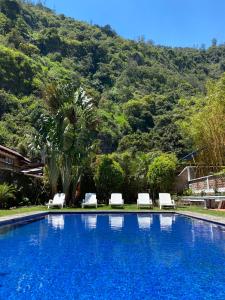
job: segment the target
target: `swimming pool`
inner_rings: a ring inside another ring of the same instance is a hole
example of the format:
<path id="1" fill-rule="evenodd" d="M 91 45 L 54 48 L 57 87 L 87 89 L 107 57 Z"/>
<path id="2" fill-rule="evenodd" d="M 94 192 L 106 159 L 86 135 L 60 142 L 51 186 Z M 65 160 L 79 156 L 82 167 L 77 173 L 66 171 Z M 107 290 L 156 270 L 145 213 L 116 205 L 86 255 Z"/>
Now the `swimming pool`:
<path id="1" fill-rule="evenodd" d="M 0 228 L 0 299 L 123 299 L 225 299 L 225 228 L 214 224 L 173 214 L 133 214 L 55 214 L 49 215 L 42 219 L 25 225 L 5 227 Z"/>

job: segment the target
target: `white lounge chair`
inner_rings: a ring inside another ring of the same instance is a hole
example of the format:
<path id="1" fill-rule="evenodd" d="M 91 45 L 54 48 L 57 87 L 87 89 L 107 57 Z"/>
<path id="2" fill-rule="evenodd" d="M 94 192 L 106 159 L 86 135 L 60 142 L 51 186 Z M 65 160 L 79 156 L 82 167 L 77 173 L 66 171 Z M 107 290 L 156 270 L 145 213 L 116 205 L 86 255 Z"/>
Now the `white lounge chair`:
<path id="1" fill-rule="evenodd" d="M 159 193 L 159 206 L 161 210 L 163 206 L 164 207 L 171 207 L 175 208 L 175 204 L 174 200 L 171 199 L 171 195 L 168 193 Z"/>
<path id="2" fill-rule="evenodd" d="M 152 216 L 140 215 L 137 216 L 138 220 L 139 229 L 150 229 L 150 227 L 152 223 L 153 219 L 152 220 Z"/>
<path id="3" fill-rule="evenodd" d="M 153 207 L 153 204 L 148 193 L 139 193 L 138 196 L 137 202 L 137 206 L 138 208 L 143 207 Z"/>
<path id="4" fill-rule="evenodd" d="M 123 228 L 124 220 L 124 216 L 116 215 L 110 215 L 109 217 L 109 221 L 111 229 L 118 230 L 122 228 Z"/>
<path id="5" fill-rule="evenodd" d="M 124 200 L 122 198 L 122 194 L 118 193 L 113 193 L 112 192 L 111 197 L 109 200 L 109 205 L 114 206 L 123 206 L 124 204 Z"/>
<path id="6" fill-rule="evenodd" d="M 97 201 L 96 194 L 92 193 L 86 193 L 85 195 L 85 199 L 83 199 L 82 204 L 82 208 L 84 208 L 86 206 L 95 206 L 97 209 Z"/>
<path id="7" fill-rule="evenodd" d="M 47 205 L 49 210 L 50 207 L 59 206 L 61 208 L 63 208 L 65 201 L 65 194 L 63 193 L 56 193 L 53 199 L 54 200 L 50 199 Z"/>

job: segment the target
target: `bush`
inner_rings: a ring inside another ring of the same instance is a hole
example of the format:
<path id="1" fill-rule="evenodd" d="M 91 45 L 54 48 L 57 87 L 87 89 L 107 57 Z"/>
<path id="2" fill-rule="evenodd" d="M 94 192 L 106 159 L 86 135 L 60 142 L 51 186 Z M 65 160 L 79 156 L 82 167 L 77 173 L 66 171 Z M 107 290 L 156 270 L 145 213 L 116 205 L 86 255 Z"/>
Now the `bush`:
<path id="1" fill-rule="evenodd" d="M 9 185 L 5 183 L 1 184 L 0 185 L 0 207 L 3 208 L 10 208 L 12 206 L 12 202 L 15 198 L 15 195 L 16 189 L 13 185 Z"/>
<path id="2" fill-rule="evenodd" d="M 193 191 L 189 188 L 190 189 L 185 189 L 183 192 L 183 196 L 192 196 L 193 195 Z"/>
<path id="3" fill-rule="evenodd" d="M 40 205 L 44 203 L 49 200 L 49 195 L 50 193 L 48 187 L 44 185 L 43 180 L 23 175 L 20 173 L 13 173 L 7 170 L 0 170 L 0 182 L 8 185 L 9 186 L 14 186 L 15 188 L 14 197 L 8 201 L 9 207 L 17 207 L 31 205 Z M 0 208 L 1 206 L 1 199 L 0 201 Z"/>
<path id="4" fill-rule="evenodd" d="M 148 178 L 149 183 L 152 189 L 156 192 L 168 192 L 172 190 L 172 187 L 174 179 L 177 162 L 177 157 L 173 154 L 163 154 L 158 157 L 154 159 L 152 163 L 150 164 L 147 176 Z"/>
<path id="5" fill-rule="evenodd" d="M 104 200 L 109 198 L 110 194 L 113 192 L 120 192 L 124 181 L 125 176 L 124 172 L 119 163 L 114 160 L 107 155 L 105 155 L 97 158 L 96 162 L 93 169 L 94 175 L 94 179 L 96 186 L 98 193 L 99 191 L 100 198 L 103 198 Z"/>

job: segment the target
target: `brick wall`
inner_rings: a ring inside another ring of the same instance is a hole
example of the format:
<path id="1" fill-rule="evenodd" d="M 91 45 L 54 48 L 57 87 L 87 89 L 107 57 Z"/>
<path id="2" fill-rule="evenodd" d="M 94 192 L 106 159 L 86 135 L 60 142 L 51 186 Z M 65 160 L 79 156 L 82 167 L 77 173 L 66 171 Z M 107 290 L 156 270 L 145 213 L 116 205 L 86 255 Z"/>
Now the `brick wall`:
<path id="1" fill-rule="evenodd" d="M 216 192 L 214 191 L 221 192 L 225 192 L 225 176 L 217 175 L 212 175 L 204 177 L 194 179 L 189 181 L 189 187 L 193 192 L 194 193 L 199 194 L 202 192 L 204 192 L 208 194 L 212 194 Z"/>

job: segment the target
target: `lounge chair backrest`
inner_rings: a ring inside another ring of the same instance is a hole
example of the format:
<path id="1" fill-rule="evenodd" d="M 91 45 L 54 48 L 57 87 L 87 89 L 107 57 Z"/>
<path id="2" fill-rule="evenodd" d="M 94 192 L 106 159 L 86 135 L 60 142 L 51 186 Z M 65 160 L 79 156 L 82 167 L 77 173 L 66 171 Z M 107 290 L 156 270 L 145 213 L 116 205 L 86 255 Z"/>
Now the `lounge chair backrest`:
<path id="1" fill-rule="evenodd" d="M 85 203 L 96 203 L 97 199 L 96 198 L 96 194 L 94 193 L 86 193 L 85 196 Z"/>
<path id="2" fill-rule="evenodd" d="M 150 200 L 150 197 L 148 193 L 139 193 L 138 196 L 138 200 L 140 201 L 144 201 L 145 202 Z"/>
<path id="3" fill-rule="evenodd" d="M 172 203 L 171 196 L 169 193 L 159 193 L 159 202 L 162 204 L 170 204 Z"/>
<path id="4" fill-rule="evenodd" d="M 119 201 L 117 200 L 122 200 L 122 194 L 120 193 L 113 193 L 112 192 L 111 197 L 112 202 L 114 200 Z"/>
<path id="5" fill-rule="evenodd" d="M 53 199 L 53 204 L 55 205 L 59 205 L 64 204 L 65 200 L 65 194 L 63 193 L 59 193 L 55 194 L 55 195 Z"/>

